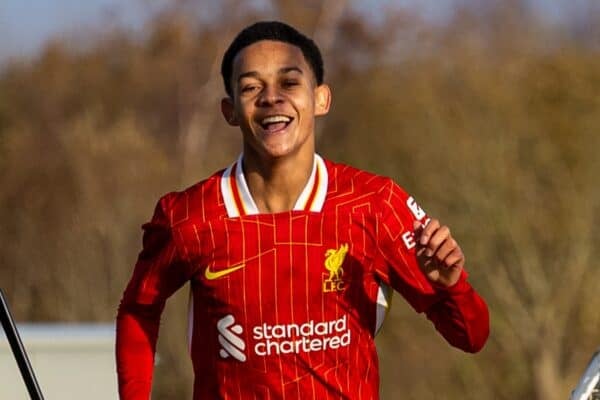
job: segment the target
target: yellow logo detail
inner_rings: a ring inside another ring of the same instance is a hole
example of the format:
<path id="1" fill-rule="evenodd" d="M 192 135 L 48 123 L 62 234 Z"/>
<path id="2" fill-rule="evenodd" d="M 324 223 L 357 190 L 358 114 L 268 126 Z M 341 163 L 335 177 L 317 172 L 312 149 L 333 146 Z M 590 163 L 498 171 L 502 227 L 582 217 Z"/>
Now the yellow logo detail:
<path id="1" fill-rule="evenodd" d="M 205 269 L 205 275 L 206 279 L 210 280 L 214 280 L 220 278 L 240 269 L 245 267 L 244 263 L 225 269 L 214 272 L 210 270 L 210 266 Z"/>
<path id="2" fill-rule="evenodd" d="M 346 284 L 343 280 L 344 271 L 342 266 L 349 247 L 347 243 L 341 245 L 339 249 L 328 249 L 325 253 L 326 258 L 324 262 L 325 269 L 329 270 L 329 275 L 323 282 L 323 292 L 343 291 L 346 287 Z"/>

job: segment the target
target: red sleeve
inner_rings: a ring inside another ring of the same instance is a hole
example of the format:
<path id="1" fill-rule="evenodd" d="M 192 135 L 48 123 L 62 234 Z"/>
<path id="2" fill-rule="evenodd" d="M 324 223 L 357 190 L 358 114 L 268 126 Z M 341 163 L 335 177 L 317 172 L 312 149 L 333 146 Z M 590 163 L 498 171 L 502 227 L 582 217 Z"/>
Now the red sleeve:
<path id="1" fill-rule="evenodd" d="M 127 400 L 142 399 L 147 400 L 150 396 L 155 349 L 160 318 L 166 299 L 188 280 L 191 274 L 188 263 L 181 259 L 174 242 L 167 212 L 168 198 L 164 197 L 157 205 L 152 220 L 144 225 L 143 248 L 139 256 L 132 276 L 122 298 L 117 315 L 116 342 L 116 359 L 120 398 Z"/>
<path id="2" fill-rule="evenodd" d="M 417 312 L 424 312 L 444 338 L 452 345 L 468 352 L 477 352 L 483 347 L 489 334 L 489 316 L 487 305 L 467 281 L 467 273 L 463 270 L 459 281 L 449 289 L 436 286 L 422 273 L 416 259 L 413 226 L 414 220 L 427 221 L 427 215 L 417 204 L 413 198 L 408 196 L 397 184 L 390 180 L 384 186 L 379 194 L 380 208 L 378 213 L 377 232 L 381 260 L 375 271 L 381 279 L 401 294 Z"/>

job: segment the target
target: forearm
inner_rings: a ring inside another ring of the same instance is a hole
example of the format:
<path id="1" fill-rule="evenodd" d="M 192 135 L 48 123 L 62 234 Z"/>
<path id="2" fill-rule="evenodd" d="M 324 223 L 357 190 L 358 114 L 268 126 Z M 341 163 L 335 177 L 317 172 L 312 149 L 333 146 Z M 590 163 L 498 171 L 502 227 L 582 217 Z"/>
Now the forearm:
<path id="1" fill-rule="evenodd" d="M 440 300 L 429 307 L 426 311 L 426 315 L 434 324 L 436 328 L 450 344 L 467 352 L 476 353 L 482 349 L 489 335 L 489 312 L 485 302 L 469 284 L 465 279 L 461 279 L 458 283 L 447 289 L 440 289 Z"/>
<path id="2" fill-rule="evenodd" d="M 116 340 L 116 359 L 120 398 L 126 400 L 149 399 L 150 395 L 156 343 L 161 314 L 163 306 L 150 306 L 126 304 L 121 303 L 117 317 Z"/>

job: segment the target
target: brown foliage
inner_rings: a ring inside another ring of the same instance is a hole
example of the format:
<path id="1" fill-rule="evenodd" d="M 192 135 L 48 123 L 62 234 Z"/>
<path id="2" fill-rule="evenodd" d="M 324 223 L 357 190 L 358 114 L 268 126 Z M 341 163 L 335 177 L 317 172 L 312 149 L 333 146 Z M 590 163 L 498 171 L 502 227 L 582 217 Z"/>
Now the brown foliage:
<path id="1" fill-rule="evenodd" d="M 576 35 L 537 19 L 518 1 L 458 10 L 447 24 L 432 25 L 405 11 L 390 9 L 381 25 L 372 26 L 363 17 L 316 0 L 300 10 L 289 1 L 276 1 L 269 17 L 287 16 L 307 32 L 319 35 L 325 42 L 326 76 L 334 91 L 333 112 L 319 123 L 319 149 L 323 155 L 396 178 L 428 211 L 450 225 L 466 252 L 471 280 L 489 303 L 492 316 L 492 337 L 482 353 L 471 357 L 451 349 L 433 332 L 431 325 L 397 298 L 383 333 L 378 339 L 382 366 L 382 398 L 564 399 L 597 343 L 600 324 L 597 284 L 600 273 L 596 267 L 600 195 L 597 183 L 600 116 L 600 59 L 597 49 Z M 140 244 L 139 225 L 148 219 L 160 193 L 183 188 L 229 162 L 238 150 L 239 134 L 223 124 L 217 104 L 223 92 L 218 71 L 221 53 L 235 31 L 249 20 L 241 7 L 233 20 L 207 23 L 171 11 L 155 18 L 142 40 L 122 31 L 109 32 L 83 51 L 66 48 L 61 42 L 50 43 L 36 59 L 8 64 L 0 73 L 0 281 L 20 321 L 112 321 Z M 155 395 L 159 398 L 189 398 L 191 371 L 185 348 L 186 289 L 169 302 L 161 329 Z M 591 27 L 598 14 L 587 15 Z"/>

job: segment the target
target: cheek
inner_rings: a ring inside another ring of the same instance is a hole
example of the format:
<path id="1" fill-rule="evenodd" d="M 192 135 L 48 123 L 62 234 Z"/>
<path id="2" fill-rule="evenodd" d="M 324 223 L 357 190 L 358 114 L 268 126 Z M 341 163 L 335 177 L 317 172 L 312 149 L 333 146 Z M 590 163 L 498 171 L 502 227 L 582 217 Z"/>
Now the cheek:
<path id="1" fill-rule="evenodd" d="M 245 103 L 240 103 L 236 108 L 236 113 L 239 119 L 242 120 L 249 120 L 251 119 L 252 109 L 251 104 Z"/>
<path id="2" fill-rule="evenodd" d="M 314 109 L 315 111 L 314 104 L 315 104 L 312 98 L 308 96 L 304 96 L 296 101 L 296 105 L 299 111 L 305 120 L 307 119 L 311 119 L 314 115 Z"/>

